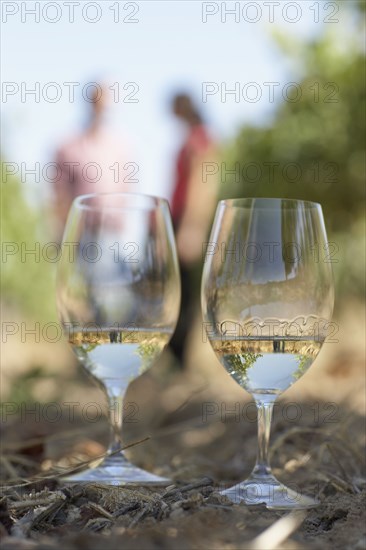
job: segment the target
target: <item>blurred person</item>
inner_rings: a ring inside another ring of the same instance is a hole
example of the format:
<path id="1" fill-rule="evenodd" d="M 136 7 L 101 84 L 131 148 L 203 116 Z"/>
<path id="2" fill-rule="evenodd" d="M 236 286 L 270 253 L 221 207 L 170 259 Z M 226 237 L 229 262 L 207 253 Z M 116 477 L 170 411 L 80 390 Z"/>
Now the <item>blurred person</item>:
<path id="1" fill-rule="evenodd" d="M 123 141 L 106 127 L 106 115 L 110 101 L 109 91 L 107 87 L 97 83 L 89 101 L 90 110 L 86 127 L 83 131 L 67 140 L 58 150 L 56 154 L 56 161 L 58 169 L 57 180 L 54 185 L 54 209 L 56 220 L 56 236 L 61 240 L 68 212 L 72 202 L 76 196 L 89 193 L 100 192 L 126 192 L 134 190 L 125 181 L 128 173 L 125 169 L 125 163 L 128 162 L 127 149 Z"/>
<path id="2" fill-rule="evenodd" d="M 199 110 L 189 95 L 182 93 L 174 97 L 172 103 L 172 111 L 176 117 L 182 121 L 186 130 L 186 136 L 176 157 L 175 172 L 175 179 L 171 203 L 172 218 L 175 232 L 180 265 L 182 289 L 181 310 L 177 327 L 170 344 L 170 348 L 179 363 L 183 365 L 186 345 L 199 300 L 199 285 L 203 256 L 206 242 L 217 201 L 217 181 L 211 176 L 203 178 L 206 162 L 211 164 L 217 161 L 217 153 L 215 144 L 207 129 Z"/>

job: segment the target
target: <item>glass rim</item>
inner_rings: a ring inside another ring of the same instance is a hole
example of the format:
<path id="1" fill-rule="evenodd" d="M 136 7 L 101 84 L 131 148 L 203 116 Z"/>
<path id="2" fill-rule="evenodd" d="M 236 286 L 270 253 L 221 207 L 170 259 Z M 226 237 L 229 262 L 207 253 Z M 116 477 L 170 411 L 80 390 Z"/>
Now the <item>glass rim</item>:
<path id="1" fill-rule="evenodd" d="M 146 210 L 151 211 L 163 205 L 168 205 L 167 199 L 158 196 L 140 193 L 118 192 L 107 193 L 91 193 L 80 195 L 74 198 L 72 205 L 81 210 L 93 211 L 110 210 L 115 210 L 119 211 L 126 210 L 130 211 L 133 210 Z M 107 202 L 99 204 L 88 204 L 89 200 L 107 199 L 118 198 L 132 199 L 131 204 L 119 205 Z M 134 199 L 136 201 L 141 201 L 141 204 L 133 204 Z"/>
<path id="2" fill-rule="evenodd" d="M 219 201 L 219 206 L 224 206 L 232 208 L 251 208 L 256 201 L 258 202 L 257 208 L 261 208 L 270 210 L 272 208 L 279 205 L 282 205 L 286 207 L 286 203 L 288 203 L 287 208 L 290 209 L 295 207 L 295 203 L 301 204 L 308 209 L 317 209 L 321 208 L 321 204 L 316 202 L 300 199 L 285 198 L 271 197 L 246 197 L 248 198 L 238 197 L 240 198 L 224 199 Z"/>

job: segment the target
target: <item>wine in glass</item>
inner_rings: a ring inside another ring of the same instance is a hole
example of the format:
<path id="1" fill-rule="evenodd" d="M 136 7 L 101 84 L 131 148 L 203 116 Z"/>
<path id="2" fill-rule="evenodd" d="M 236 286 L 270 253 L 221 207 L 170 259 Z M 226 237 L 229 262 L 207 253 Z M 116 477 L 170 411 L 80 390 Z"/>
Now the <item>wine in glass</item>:
<path id="1" fill-rule="evenodd" d="M 331 265 L 327 260 L 327 240 L 321 205 L 301 200 L 249 198 L 221 201 L 218 206 L 206 254 L 202 283 L 202 305 L 204 322 L 209 340 L 218 359 L 237 383 L 251 394 L 255 401 L 258 413 L 258 449 L 257 462 L 249 479 L 223 492 L 233 501 L 254 504 L 265 503 L 268 508 L 308 508 L 317 504 L 316 500 L 284 486 L 273 476 L 268 460 L 268 447 L 273 406 L 277 397 L 302 376 L 314 361 L 325 339 L 333 309 L 334 293 Z"/>
<path id="2" fill-rule="evenodd" d="M 118 485 L 131 483 L 146 484 L 164 484 L 169 481 L 138 468 L 129 462 L 122 451 L 121 435 L 122 425 L 123 397 L 129 384 L 149 368 L 169 341 L 177 323 L 180 301 L 180 282 L 174 236 L 168 203 L 163 199 L 146 195 L 122 194 L 93 194 L 80 196 L 75 199 L 70 210 L 63 238 L 61 259 L 58 267 L 57 286 L 58 307 L 63 326 L 73 350 L 84 367 L 104 388 L 109 399 L 109 411 L 112 437 L 106 457 L 98 466 L 64 478 L 71 482 L 92 481 Z"/>

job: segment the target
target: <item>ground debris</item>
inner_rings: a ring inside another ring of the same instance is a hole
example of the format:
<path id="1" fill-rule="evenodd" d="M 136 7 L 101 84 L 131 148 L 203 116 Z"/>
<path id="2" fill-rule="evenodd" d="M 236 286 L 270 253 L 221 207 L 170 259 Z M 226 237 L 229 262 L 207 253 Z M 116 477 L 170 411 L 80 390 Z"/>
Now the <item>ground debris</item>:
<path id="1" fill-rule="evenodd" d="M 262 505 L 251 507 L 233 504 L 220 490 L 245 478 L 253 464 L 255 458 L 256 438 L 255 430 L 246 435 L 244 448 L 237 449 L 237 455 L 227 457 L 224 463 L 215 465 L 215 471 L 208 466 L 215 463 L 217 447 L 208 449 L 206 458 L 195 454 L 174 456 L 172 460 L 185 472 L 184 481 L 175 480 L 167 487 L 108 486 L 96 483 L 65 485 L 58 476 L 46 475 L 36 471 L 37 479 L 25 474 L 34 468 L 34 460 L 18 460 L 11 455 L 11 467 L 5 470 L 3 495 L 0 499 L 0 533 L 3 550 L 77 550 L 81 548 L 111 550 L 117 548 L 197 550 L 209 548 L 213 550 L 256 549 L 261 547 L 304 550 L 339 550 L 355 548 L 362 550 L 364 541 L 366 482 L 363 454 L 363 439 L 354 434 L 362 434 L 363 419 L 347 417 L 346 427 L 341 424 L 324 428 L 310 424 L 289 428 L 275 423 L 273 433 L 272 461 L 275 473 L 286 484 L 296 482 L 298 489 L 307 494 L 317 495 L 321 502 L 319 507 L 306 512 L 304 516 L 266 510 Z M 160 439 L 156 444 L 158 456 L 168 456 L 172 443 L 164 445 Z M 227 445 L 231 446 L 234 439 L 228 430 Z M 21 479 L 8 481 L 17 471 Z M 224 485 L 228 473 L 232 476 Z"/>
<path id="2" fill-rule="evenodd" d="M 2 529 L 2 533 L 3 537 L 6 533 L 10 533 L 11 528 L 13 525 L 13 520 L 10 516 L 9 512 L 7 499 L 6 497 L 2 497 L 1 499 L 0 497 L 0 525 Z"/>

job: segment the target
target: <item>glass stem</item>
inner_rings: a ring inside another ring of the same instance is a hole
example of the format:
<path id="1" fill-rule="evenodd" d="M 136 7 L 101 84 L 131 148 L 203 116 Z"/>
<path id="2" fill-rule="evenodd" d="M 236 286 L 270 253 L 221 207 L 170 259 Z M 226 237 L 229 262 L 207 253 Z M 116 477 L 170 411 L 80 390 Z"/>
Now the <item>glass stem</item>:
<path id="1" fill-rule="evenodd" d="M 123 413 L 123 407 L 124 391 L 120 390 L 119 391 L 115 388 L 107 388 L 109 410 L 110 436 L 110 441 L 107 452 L 107 456 L 114 457 L 119 457 L 119 461 L 122 452 L 118 453 L 122 447 L 122 435 Z"/>
<path id="2" fill-rule="evenodd" d="M 274 403 L 269 403 L 257 402 L 258 426 L 258 451 L 256 464 L 253 470 L 252 475 L 256 477 L 267 477 L 272 475 L 268 457 L 269 441 L 272 416 Z"/>

